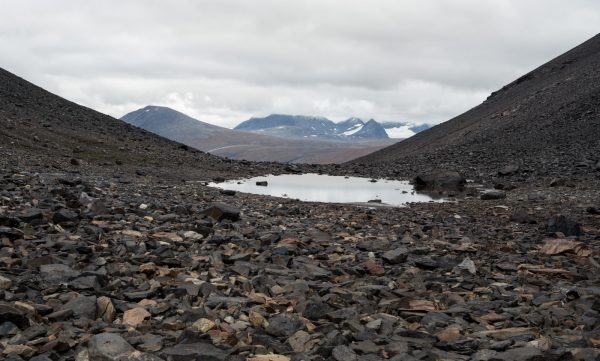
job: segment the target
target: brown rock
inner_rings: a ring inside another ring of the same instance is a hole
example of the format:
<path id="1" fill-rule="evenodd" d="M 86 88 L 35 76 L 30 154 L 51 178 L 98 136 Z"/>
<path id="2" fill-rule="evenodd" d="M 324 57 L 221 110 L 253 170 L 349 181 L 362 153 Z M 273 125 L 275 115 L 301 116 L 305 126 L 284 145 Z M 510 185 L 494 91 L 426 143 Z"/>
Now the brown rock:
<path id="1" fill-rule="evenodd" d="M 363 262 L 363 266 L 368 273 L 375 276 L 381 276 L 385 274 L 385 270 L 383 266 L 377 263 L 376 261 L 370 259 Z"/>
<path id="2" fill-rule="evenodd" d="M 192 324 L 192 328 L 202 333 L 205 333 L 212 329 L 216 327 L 216 323 L 210 319 L 202 318 Z"/>
<path id="3" fill-rule="evenodd" d="M 1 275 L 0 276 L 0 289 L 10 289 L 12 286 L 12 281 L 9 279 Z"/>
<path id="4" fill-rule="evenodd" d="M 591 252 L 585 244 L 581 242 L 575 240 L 569 239 L 546 239 L 539 252 L 546 255 L 555 255 L 565 253 L 573 253 L 579 256 L 585 257 L 591 255 Z"/>
<path id="5" fill-rule="evenodd" d="M 23 345 L 12 345 L 8 344 L 4 349 L 2 353 L 2 354 L 6 355 L 11 354 L 15 354 L 21 356 L 22 356 L 28 359 L 32 357 L 35 353 L 36 351 L 37 350 L 29 346 Z"/>
<path id="6" fill-rule="evenodd" d="M 151 237 L 159 240 L 165 240 L 180 243 L 178 242 L 183 242 L 183 238 L 175 233 L 173 232 L 158 232 L 153 234 L 152 233 Z"/>
<path id="7" fill-rule="evenodd" d="M 450 326 L 434 334 L 440 341 L 453 342 L 459 339 L 460 339 L 461 335 L 460 330 L 458 327 L 454 326 Z"/>
<path id="8" fill-rule="evenodd" d="M 125 311 L 123 318 L 123 323 L 133 327 L 137 327 L 141 323 L 147 318 L 151 316 L 151 315 L 146 309 L 139 307 Z"/>
<path id="9" fill-rule="evenodd" d="M 290 358 L 286 356 L 277 354 L 268 354 L 266 355 L 259 355 L 252 357 L 248 358 L 247 361 L 290 361 Z"/>

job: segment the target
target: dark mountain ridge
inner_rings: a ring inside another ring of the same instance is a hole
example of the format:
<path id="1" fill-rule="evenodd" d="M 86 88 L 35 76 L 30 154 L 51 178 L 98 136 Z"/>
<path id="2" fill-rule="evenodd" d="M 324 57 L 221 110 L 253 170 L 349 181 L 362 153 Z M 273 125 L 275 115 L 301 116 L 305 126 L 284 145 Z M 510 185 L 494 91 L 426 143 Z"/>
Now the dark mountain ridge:
<path id="1" fill-rule="evenodd" d="M 469 174 L 489 174 L 507 164 L 519 164 L 524 178 L 527 172 L 543 175 L 563 175 L 581 173 L 598 168 L 600 140 L 600 34 L 521 77 L 493 93 L 480 105 L 448 121 L 400 142 L 354 161 L 368 168 L 365 172 L 373 171 L 379 173 L 394 172 L 412 174 L 423 168 L 443 167 L 457 169 Z"/>

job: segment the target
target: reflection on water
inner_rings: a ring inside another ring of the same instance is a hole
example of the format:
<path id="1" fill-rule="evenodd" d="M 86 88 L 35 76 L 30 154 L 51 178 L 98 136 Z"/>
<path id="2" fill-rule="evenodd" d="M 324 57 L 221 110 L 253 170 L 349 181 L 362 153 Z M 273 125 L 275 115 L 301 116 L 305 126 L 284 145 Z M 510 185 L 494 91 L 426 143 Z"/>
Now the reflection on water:
<path id="1" fill-rule="evenodd" d="M 272 175 L 219 183 L 210 183 L 209 185 L 218 188 L 256 194 L 284 197 L 306 201 L 341 203 L 360 203 L 378 200 L 385 204 L 399 206 L 412 202 L 418 202 L 441 201 L 433 200 L 430 196 L 415 192 L 411 184 L 405 181 L 381 180 L 375 182 L 366 178 L 320 175 L 316 174 L 295 174 L 293 175 Z M 267 187 L 262 183 L 267 181 Z"/>

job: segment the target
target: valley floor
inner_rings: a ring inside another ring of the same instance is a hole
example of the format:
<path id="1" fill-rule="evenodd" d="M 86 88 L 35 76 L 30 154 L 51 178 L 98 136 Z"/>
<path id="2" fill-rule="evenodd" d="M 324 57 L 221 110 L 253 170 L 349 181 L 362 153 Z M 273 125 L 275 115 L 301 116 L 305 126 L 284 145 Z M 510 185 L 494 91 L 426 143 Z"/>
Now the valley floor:
<path id="1" fill-rule="evenodd" d="M 196 182 L 159 182 L 148 176 L 86 176 L 78 173 L 29 171 L 23 168 L 3 169 L 0 180 L 1 205 L 0 212 L 0 351 L 4 360 L 195 360 L 198 354 L 209 360 L 510 360 L 571 359 L 594 360 L 600 357 L 600 247 L 598 243 L 600 224 L 598 182 L 593 180 L 570 187 L 517 187 L 503 200 L 486 201 L 469 197 L 456 203 L 416 204 L 405 208 L 371 209 L 345 205 L 308 203 L 246 194 L 225 194 Z"/>

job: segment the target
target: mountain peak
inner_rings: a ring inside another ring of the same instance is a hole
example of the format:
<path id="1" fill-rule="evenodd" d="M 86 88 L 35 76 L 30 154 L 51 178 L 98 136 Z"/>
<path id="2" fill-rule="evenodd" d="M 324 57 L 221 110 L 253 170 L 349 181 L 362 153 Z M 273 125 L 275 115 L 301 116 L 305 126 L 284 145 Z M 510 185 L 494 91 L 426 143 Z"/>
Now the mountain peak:
<path id="1" fill-rule="evenodd" d="M 359 118 L 353 117 L 341 122 L 336 123 L 324 117 L 318 116 L 290 115 L 280 114 L 272 114 L 263 118 L 255 117 L 241 123 L 233 129 L 271 135 L 286 138 L 315 138 L 339 140 L 362 139 L 385 139 L 389 138 L 383 129 L 376 121 L 371 119 L 371 127 L 378 127 L 382 130 L 372 131 L 362 131 L 365 125 L 364 121 Z"/>
<path id="2" fill-rule="evenodd" d="M 170 139 L 179 138 L 188 133 L 195 131 L 202 130 L 203 134 L 209 135 L 212 131 L 224 129 L 220 127 L 197 120 L 169 107 L 152 105 L 149 105 L 126 114 L 119 119 L 135 126 L 164 136 Z"/>

